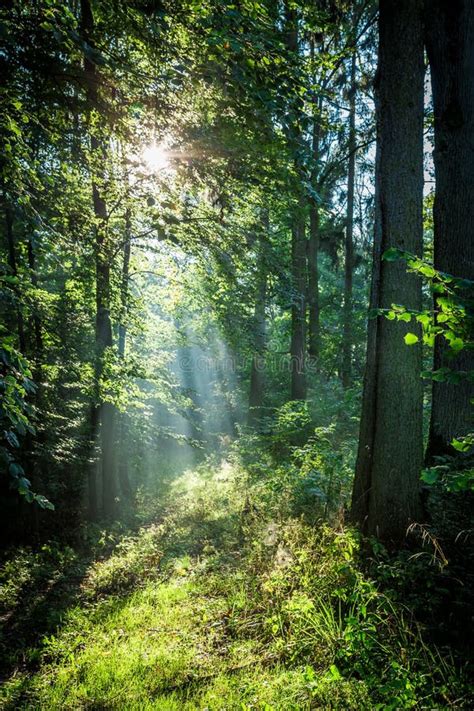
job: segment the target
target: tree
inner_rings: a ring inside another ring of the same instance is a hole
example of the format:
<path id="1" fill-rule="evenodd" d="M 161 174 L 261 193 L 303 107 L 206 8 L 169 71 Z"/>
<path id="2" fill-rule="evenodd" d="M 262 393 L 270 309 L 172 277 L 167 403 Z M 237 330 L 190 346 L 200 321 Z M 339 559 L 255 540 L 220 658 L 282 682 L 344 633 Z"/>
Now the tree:
<path id="1" fill-rule="evenodd" d="M 459 0 L 453 3 L 437 0 L 426 8 L 426 41 L 431 73 L 434 115 L 434 158 L 436 189 L 433 212 L 434 226 L 434 268 L 454 276 L 474 280 L 474 204 L 472 197 L 474 189 L 474 8 L 469 1 Z M 453 438 L 463 436 L 473 431 L 473 413 L 474 383 L 465 377 L 459 384 L 443 381 L 433 381 L 431 419 L 427 455 L 428 463 L 432 463 L 433 457 L 456 454 L 451 445 Z M 446 367 L 465 373 L 474 372 L 474 351 L 464 348 L 453 358 L 449 356 L 449 349 L 446 339 L 438 338 L 435 343 L 434 356 L 434 371 Z"/>
<path id="2" fill-rule="evenodd" d="M 345 235 L 345 260 L 344 264 L 345 272 L 344 288 L 343 337 L 342 382 L 345 389 L 351 385 L 352 367 L 352 316 L 354 254 L 354 200 L 356 156 L 356 53 L 354 49 L 351 59 L 350 82 L 349 133 L 348 148 L 349 153 L 347 187 L 347 205 Z"/>
<path id="3" fill-rule="evenodd" d="M 423 124 L 424 65 L 423 59 L 422 4 L 420 0 L 381 0 L 379 17 L 379 59 L 376 83 L 377 111 L 376 218 L 371 296 L 371 310 L 387 309 L 402 299 L 407 308 L 419 310 L 421 306 L 421 283 L 416 275 L 408 273 L 400 263 L 383 260 L 383 253 L 394 245 L 418 255 L 422 254 Z M 419 480 L 422 463 L 422 418 L 421 345 L 406 346 L 403 338 L 411 329 L 418 338 L 419 328 L 378 317 L 370 321 L 358 452 L 352 502 L 352 516 L 363 529 L 388 541 L 399 543 L 405 537 L 407 526 L 420 515 Z"/>
<path id="4" fill-rule="evenodd" d="M 301 110 L 300 99 L 296 95 L 289 103 L 287 121 L 288 125 L 287 134 L 293 157 L 296 179 L 296 190 L 297 199 L 291 215 L 291 257 L 292 295 L 290 355 L 291 381 L 291 400 L 305 400 L 307 393 L 306 366 L 306 303 L 307 281 L 307 257 L 306 218 L 305 214 L 306 202 L 304 191 L 304 174 L 301 155 L 303 139 L 301 128 Z M 291 57 L 297 62 L 299 45 L 297 12 L 289 3 L 285 3 L 285 24 L 286 44 Z"/>
<path id="5" fill-rule="evenodd" d="M 98 426 L 100 434 L 100 459 L 102 478 L 102 505 L 104 516 L 109 517 L 113 516 L 116 494 L 115 448 L 114 438 L 116 413 L 113 403 L 104 400 L 100 392 L 105 360 L 113 343 L 111 316 L 111 260 L 112 248 L 108 226 L 108 216 L 105 198 L 105 185 L 104 164 L 107 160 L 107 142 L 102 124 L 102 116 L 95 122 L 90 118 L 97 109 L 99 98 L 100 77 L 94 62 L 90 55 L 90 51 L 94 46 L 94 19 L 90 0 L 81 0 L 81 10 L 82 28 L 87 45 L 84 56 L 84 70 L 86 81 L 87 102 L 89 109 L 90 155 L 92 182 L 92 199 L 95 222 L 96 309 L 96 350 L 95 367 L 96 389 L 96 403 L 92 405 L 92 421 L 91 430 L 94 437 Z M 96 487 L 92 484 L 92 491 L 90 499 L 91 509 L 94 513 L 98 505 L 92 501 Z"/>
<path id="6" fill-rule="evenodd" d="M 127 317 L 129 309 L 129 280 L 130 268 L 132 235 L 131 214 L 131 209 L 128 203 L 128 190 L 126 190 L 125 198 L 127 202 L 124 219 L 124 236 L 122 269 L 120 287 L 120 322 L 118 328 L 118 355 L 122 362 L 125 361 L 127 329 Z M 132 498 L 132 489 L 129 476 L 128 465 L 128 459 L 126 453 L 127 414 L 125 412 L 119 412 L 117 431 L 118 435 L 116 444 L 117 450 L 120 454 L 118 465 L 118 478 L 122 496 L 129 502 Z"/>
<path id="7" fill-rule="evenodd" d="M 268 210 L 264 209 L 262 217 L 262 231 L 258 233 L 256 240 L 257 244 L 257 266 L 253 332 L 254 338 L 254 353 L 252 359 L 250 378 L 249 410 L 248 417 L 249 424 L 257 424 L 262 417 L 265 392 L 265 371 L 264 371 L 267 334 L 266 314 L 268 270 L 267 258 L 269 231 L 269 217 Z"/>
<path id="8" fill-rule="evenodd" d="M 308 307 L 308 354 L 317 366 L 320 353 L 320 310 L 319 287 L 319 270 L 320 224 L 319 205 L 314 195 L 309 198 L 309 217 L 310 221 L 308 247 L 308 293 L 307 297 Z M 320 147 L 322 112 L 322 92 L 314 101 L 312 121 L 311 142 L 312 159 L 314 164 L 311 173 L 311 182 L 313 190 L 317 191 L 318 166 Z M 311 59 L 314 63 L 315 53 L 315 44 L 313 39 L 310 46 L 311 54 Z"/>

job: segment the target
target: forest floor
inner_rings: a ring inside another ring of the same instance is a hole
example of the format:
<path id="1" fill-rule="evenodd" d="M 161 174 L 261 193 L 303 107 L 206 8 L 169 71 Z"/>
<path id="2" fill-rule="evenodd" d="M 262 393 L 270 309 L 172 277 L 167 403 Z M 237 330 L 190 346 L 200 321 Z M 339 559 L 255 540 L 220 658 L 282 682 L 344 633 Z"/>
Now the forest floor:
<path id="1" fill-rule="evenodd" d="M 141 503 L 149 521 L 133 532 L 105 531 L 95 541 L 95 556 L 83 557 L 71 549 L 46 546 L 36 554 L 20 550 L 2 572 L 3 635 L 0 649 L 5 670 L 0 701 L 3 709 L 110 709 L 211 710 L 458 708 L 470 708 L 462 671 L 437 649 L 423 643 L 406 610 L 384 594 L 357 567 L 357 540 L 339 525 L 310 528 L 300 519 L 265 513 L 263 499 L 249 500 L 244 473 L 226 461 L 219 465 L 186 472 L 168 483 L 157 501 L 152 496 Z"/>

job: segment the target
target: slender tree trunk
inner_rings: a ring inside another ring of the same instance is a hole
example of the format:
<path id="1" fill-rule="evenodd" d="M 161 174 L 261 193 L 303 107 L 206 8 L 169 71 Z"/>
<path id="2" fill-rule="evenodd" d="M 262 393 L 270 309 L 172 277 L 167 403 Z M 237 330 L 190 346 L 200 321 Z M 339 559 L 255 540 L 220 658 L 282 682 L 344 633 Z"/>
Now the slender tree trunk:
<path id="1" fill-rule="evenodd" d="M 102 377 L 107 348 L 113 346 L 112 329 L 110 315 L 110 269 L 105 248 L 105 235 L 99 233 L 106 230 L 105 219 L 103 215 L 102 205 L 105 209 L 105 202 L 100 198 L 95 202 L 95 215 L 103 221 L 97 228 L 96 285 L 97 292 L 96 297 L 97 318 L 96 316 L 97 381 Z M 100 446 L 102 477 L 102 499 L 103 513 L 106 518 L 111 518 L 114 514 L 116 495 L 115 448 L 115 406 L 109 402 L 104 402 L 100 397 L 99 401 L 100 425 Z M 94 191 L 98 194 L 97 187 Z"/>
<path id="2" fill-rule="evenodd" d="M 102 480 L 102 501 L 103 513 L 106 518 L 110 518 L 114 515 L 116 497 L 115 444 L 115 428 L 116 410 L 114 405 L 109 402 L 104 402 L 100 397 L 99 401 L 100 445 Z M 96 274 L 97 287 L 96 304 L 97 310 L 96 329 L 97 368 L 96 373 L 97 382 L 102 377 L 106 350 L 113 345 L 111 320 L 110 315 L 110 270 L 104 250 L 105 242 L 102 236 L 97 241 Z M 102 211 L 95 210 L 96 216 L 102 215 Z M 105 226 L 104 222 L 98 229 L 98 233 Z M 105 204 L 100 197 L 100 203 Z"/>
<path id="3" fill-rule="evenodd" d="M 297 187 L 298 201 L 296 212 L 292 217 L 291 240 L 291 270 L 293 294 L 291 312 L 290 367 L 291 379 L 291 400 L 305 400 L 307 391 L 306 380 L 306 297 L 308 285 L 307 248 L 305 216 L 306 200 L 304 193 L 303 182 L 304 177 L 302 167 L 298 155 L 302 143 L 301 126 L 301 112 L 298 102 L 293 100 L 290 109 L 295 116 L 287 127 L 286 136 L 294 156 L 295 171 L 298 177 Z M 284 6 L 285 14 L 285 42 L 288 49 L 296 59 L 298 55 L 298 18 L 297 11 L 291 3 L 286 1 Z"/>
<path id="4" fill-rule="evenodd" d="M 353 315 L 352 311 L 353 287 L 354 250 L 353 239 L 354 215 L 354 196 L 356 161 L 356 127 L 355 122 L 356 100 L 356 54 L 354 50 L 351 61 L 349 132 L 349 154 L 347 196 L 347 208 L 345 238 L 345 270 L 344 293 L 343 329 L 342 383 L 344 388 L 350 387 L 352 379 L 352 321 Z"/>
<path id="5" fill-rule="evenodd" d="M 125 322 L 128 309 L 128 286 L 130 259 L 131 255 L 130 214 L 128 209 L 125 220 L 126 222 L 126 233 L 123 254 L 122 273 L 121 288 L 120 292 L 121 296 L 121 321 L 119 325 L 118 350 L 120 357 L 124 357 L 125 353 L 126 339 L 126 327 Z"/>
<path id="6" fill-rule="evenodd" d="M 422 255 L 423 139 L 423 114 L 424 68 L 422 24 L 422 0 L 381 0 L 379 15 L 379 60 L 377 80 L 377 115 L 378 131 L 376 221 L 371 305 L 375 308 L 390 308 L 393 303 L 403 303 L 408 309 L 421 309 L 421 283 L 416 275 L 407 273 L 404 263 L 383 261 L 380 256 L 391 246 Z M 420 335 L 417 325 L 378 319 L 370 322 L 363 405 L 352 509 L 353 517 L 366 532 L 376 535 L 390 543 L 399 543 L 404 539 L 408 525 L 420 515 L 419 478 L 422 465 L 422 421 L 421 344 L 406 347 L 403 336 L 410 331 Z"/>
<path id="7" fill-rule="evenodd" d="M 103 164 L 106 157 L 105 141 L 97 136 L 97 127 L 91 127 L 90 139 L 92 175 L 92 195 L 94 214 L 96 219 L 95 236 L 96 298 L 96 378 L 98 417 L 91 416 L 91 425 L 100 424 L 100 446 L 102 477 L 102 506 L 105 517 L 111 518 L 115 510 L 116 490 L 114 433 L 115 427 L 115 407 L 110 403 L 101 401 L 98 384 L 102 375 L 106 350 L 113 345 L 110 305 L 111 296 L 110 283 L 110 249 L 107 228 L 108 217 L 106 204 L 103 194 Z M 87 84 L 87 98 L 90 109 L 97 105 L 98 95 L 98 73 L 94 64 L 85 53 L 84 58 L 84 67 Z M 90 0 L 81 0 L 82 28 L 86 41 L 93 47 L 94 20 Z"/>
<path id="8" fill-rule="evenodd" d="M 308 245 L 308 339 L 308 351 L 312 364 L 317 366 L 320 354 L 320 314 L 319 291 L 319 267 L 318 263 L 320 235 L 319 230 L 319 209 L 317 201 L 312 196 L 309 203 L 310 227 Z M 312 172 L 312 189 L 317 190 L 317 176 L 318 170 L 316 164 L 319 158 L 320 126 L 322 103 L 321 98 L 313 116 L 312 139 L 312 154 L 315 166 Z"/>
<path id="9" fill-rule="evenodd" d="M 434 208 L 434 265 L 436 269 L 474 281 L 474 4 L 468 0 L 455 0 L 449 3 L 444 0 L 433 0 L 426 12 L 427 48 L 431 71 L 435 127 L 435 141 L 434 158 L 436 185 Z M 473 412 L 474 382 L 464 381 L 459 384 L 433 382 L 431 420 L 427 456 L 428 463 L 433 462 L 433 457 L 457 453 L 450 445 L 453 438 L 468 434 L 474 430 Z M 443 340 L 437 338 L 434 354 L 434 370 L 447 366 L 456 371 L 474 372 L 474 350 L 464 349 L 453 359 L 446 359 L 447 349 Z"/>
<path id="10" fill-rule="evenodd" d="M 369 496 L 371 487 L 373 444 L 376 421 L 376 413 L 375 406 L 377 391 L 377 345 L 378 319 L 369 317 L 367 332 L 366 363 L 364 375 L 362 405 L 356 468 L 352 494 L 351 517 L 366 531 L 369 508 Z M 379 306 L 382 246 L 382 223 L 380 193 L 380 183 L 376 179 L 375 188 L 375 201 L 373 259 L 373 263 L 369 305 L 369 315 Z M 376 150 L 376 175 L 380 175 L 380 143 L 378 142 Z"/>
<path id="11" fill-rule="evenodd" d="M 308 347 L 309 355 L 313 363 L 317 367 L 320 355 L 320 314 L 319 291 L 319 268 L 318 264 L 319 252 L 319 209 L 313 200 L 310 209 L 310 232 L 308 244 L 308 294 L 309 326 Z"/>
<path id="12" fill-rule="evenodd" d="M 292 228 L 292 271 L 293 293 L 290 352 L 291 364 L 291 400 L 306 400 L 307 389 L 306 374 L 306 310 L 305 298 L 307 286 L 307 244 L 305 232 L 304 209 L 304 200 L 301 196 L 299 204 L 299 213 Z"/>
<path id="13" fill-rule="evenodd" d="M 257 236 L 258 262 L 256 295 L 254 313 L 254 353 L 251 366 L 248 423 L 250 425 L 256 425 L 262 418 L 265 392 L 265 356 L 267 335 L 266 329 L 267 268 L 266 241 L 268 237 L 268 210 L 264 213 L 263 222 L 264 234 Z"/>
<path id="14" fill-rule="evenodd" d="M 97 436 L 99 425 L 99 409 L 95 401 L 91 403 L 89 418 L 89 431 L 88 435 L 90 443 L 90 455 L 88 463 L 87 480 L 87 492 L 88 518 L 92 521 L 97 521 L 99 517 L 98 477 Z"/>
<path id="15" fill-rule="evenodd" d="M 306 304 L 307 282 L 307 242 L 306 237 L 305 214 L 306 203 L 303 186 L 303 172 L 298 155 L 302 143 L 300 109 L 297 101 L 292 101 L 291 111 L 296 115 L 289 124 L 287 131 L 287 139 L 294 154 L 295 170 L 299 180 L 297 185 L 298 199 L 297 212 L 292 218 L 291 243 L 291 263 L 293 295 L 291 317 L 290 367 L 291 377 L 291 400 L 305 400 L 307 394 L 306 371 Z M 287 48 L 296 58 L 298 54 L 298 19 L 296 11 L 289 2 L 285 2 L 285 39 Z"/>
<path id="16" fill-rule="evenodd" d="M 128 289 L 130 260 L 131 254 L 131 218 L 130 209 L 127 207 L 125 215 L 125 237 L 123 253 L 122 274 L 120 293 L 121 301 L 121 317 L 119 326 L 118 349 L 119 358 L 125 359 L 126 337 L 126 321 L 128 309 L 129 294 Z M 119 434 L 118 447 L 121 453 L 118 468 L 118 475 L 122 496 L 129 501 L 132 499 L 133 494 L 128 471 L 127 440 L 127 416 L 125 412 L 119 413 L 119 425 L 118 430 Z"/>

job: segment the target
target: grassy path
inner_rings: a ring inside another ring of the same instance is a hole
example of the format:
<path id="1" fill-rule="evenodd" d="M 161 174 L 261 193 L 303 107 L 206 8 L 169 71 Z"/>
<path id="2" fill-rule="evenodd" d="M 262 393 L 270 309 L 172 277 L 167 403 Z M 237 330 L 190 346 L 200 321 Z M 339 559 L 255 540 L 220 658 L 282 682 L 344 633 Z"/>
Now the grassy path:
<path id="1" fill-rule="evenodd" d="M 246 602 L 245 591 L 236 579 L 242 534 L 240 514 L 241 503 L 232 469 L 226 462 L 217 472 L 188 472 L 170 486 L 164 518 L 159 524 L 143 527 L 137 535 L 123 538 L 109 559 L 91 564 L 83 580 L 77 603 L 65 611 L 56 635 L 43 638 L 40 668 L 35 675 L 16 673 L 3 687 L 4 708 L 83 709 L 135 709 L 254 708 L 256 702 L 262 708 L 288 689 L 288 674 L 278 666 L 276 655 L 268 653 L 258 638 L 234 633 L 235 614 L 239 607 L 239 595 Z"/>
<path id="2" fill-rule="evenodd" d="M 415 685 L 417 670 L 399 663 L 400 671 L 391 663 L 413 644 L 408 628 L 397 628 L 394 649 L 388 636 L 396 621 L 394 608 L 357 572 L 353 562 L 355 543 L 348 534 L 326 528 L 314 534 L 300 522 L 264 517 L 259 507 L 244 507 L 242 476 L 227 463 L 219 467 L 184 474 L 169 485 L 157 524 L 146 525 L 133 535 L 123 536 L 109 557 L 91 562 L 75 595 L 75 603 L 65 607 L 54 631 L 29 650 L 34 666 L 17 669 L 2 686 L 3 709 L 81 709 L 240 710 L 413 708 L 414 697 L 422 692 Z M 376 701 L 385 667 L 392 704 Z M 339 670 L 346 658 L 348 674 Z M 364 658 L 368 658 L 364 673 L 360 672 Z M 430 655 L 423 647 L 418 655 Z M 385 625 L 381 635 L 376 625 Z"/>

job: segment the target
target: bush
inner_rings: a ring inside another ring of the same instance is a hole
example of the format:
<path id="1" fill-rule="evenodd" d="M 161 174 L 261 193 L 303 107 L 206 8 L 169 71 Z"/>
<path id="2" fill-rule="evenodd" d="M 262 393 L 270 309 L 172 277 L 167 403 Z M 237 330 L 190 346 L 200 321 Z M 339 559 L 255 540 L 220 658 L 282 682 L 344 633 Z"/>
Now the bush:
<path id="1" fill-rule="evenodd" d="M 453 664 L 451 657 L 423 641 L 422 631 L 411 613 L 395 596 L 383 591 L 379 583 L 364 572 L 359 562 L 361 550 L 358 535 L 352 530 L 324 525 L 316 529 L 297 519 L 291 519 L 271 529 L 272 536 L 268 536 L 268 523 L 256 522 L 245 562 L 247 574 L 247 597 L 244 604 L 241 599 L 235 624 L 238 631 L 241 618 L 246 619 L 246 629 L 253 628 L 249 618 L 253 619 L 269 653 L 293 667 L 304 665 L 314 673 L 313 697 L 329 703 L 335 680 L 339 680 L 349 694 L 355 694 L 353 700 L 343 702 L 344 692 L 337 686 L 342 699 L 331 708 L 367 708 L 394 709 L 415 707 L 423 700 L 432 704 L 450 704 L 466 697 L 467 684 Z M 361 701 L 370 694 L 371 704 Z"/>

